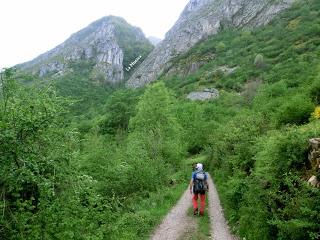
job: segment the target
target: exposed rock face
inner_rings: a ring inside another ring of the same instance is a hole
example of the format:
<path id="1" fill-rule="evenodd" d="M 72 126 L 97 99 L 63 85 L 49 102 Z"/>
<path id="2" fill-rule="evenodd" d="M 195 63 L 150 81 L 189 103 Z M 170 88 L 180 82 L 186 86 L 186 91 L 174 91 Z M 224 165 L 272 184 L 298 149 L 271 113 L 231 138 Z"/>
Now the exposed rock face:
<path id="1" fill-rule="evenodd" d="M 202 91 L 192 92 L 187 95 L 187 99 L 194 101 L 198 100 L 199 101 L 203 101 L 211 99 L 215 99 L 219 98 L 219 91 L 216 89 L 206 89 Z"/>
<path id="2" fill-rule="evenodd" d="M 320 171 L 320 138 L 312 138 L 314 139 L 310 139 L 309 142 L 311 148 L 310 152 L 308 156 L 308 158 L 311 164 L 312 169 L 314 169 L 316 171 Z"/>
<path id="3" fill-rule="evenodd" d="M 206 77 L 209 77 L 207 78 L 217 75 L 221 75 L 228 76 L 234 73 L 239 67 L 240 66 L 236 66 L 231 68 L 227 66 L 220 66 L 212 70 L 207 73 L 206 72 Z"/>
<path id="4" fill-rule="evenodd" d="M 177 75 L 183 77 L 184 77 L 191 74 L 195 73 L 199 68 L 203 66 L 206 62 L 202 61 L 194 61 L 192 62 L 191 62 L 186 65 L 182 66 L 178 65 L 174 67 L 170 68 L 170 70 L 165 74 L 166 76 Z"/>
<path id="5" fill-rule="evenodd" d="M 320 168 L 320 138 L 313 138 L 309 140 L 310 148 L 310 152 L 308 156 L 309 162 L 310 160 L 311 170 L 312 172 L 318 174 L 319 176 Z M 320 187 L 320 183 L 316 176 L 315 177 L 314 175 L 309 178 L 308 183 L 315 187 Z"/>
<path id="6" fill-rule="evenodd" d="M 177 76 L 184 77 L 194 73 L 197 71 L 204 65 L 215 58 L 215 54 L 211 53 L 207 53 L 203 54 L 201 52 L 195 59 L 194 55 L 189 56 L 181 61 L 171 62 L 170 65 L 168 64 L 165 65 L 169 67 L 166 67 L 164 71 L 164 76 L 168 77 L 171 76 Z"/>
<path id="7" fill-rule="evenodd" d="M 70 67 L 71 62 L 89 61 L 93 63 L 93 73 L 101 78 L 102 77 L 104 82 L 116 83 L 122 81 L 124 78 L 124 68 L 123 64 L 125 51 L 121 45 L 118 32 L 120 31 L 125 32 L 120 28 L 125 28 L 125 30 L 131 34 L 130 37 L 132 41 L 150 44 L 140 29 L 129 25 L 124 19 L 118 17 L 111 16 L 95 21 L 87 27 L 74 34 L 63 43 L 50 51 L 41 55 L 32 61 L 19 65 L 18 68 L 38 74 L 41 77 L 45 76 L 49 74 L 62 73 Z"/>
<path id="8" fill-rule="evenodd" d="M 186 52 L 197 43 L 201 40 L 205 39 L 209 36 L 217 33 L 219 29 L 225 26 L 233 26 L 238 28 L 245 27 L 254 27 L 266 24 L 281 11 L 291 6 L 294 0 L 277 0 L 279 1 L 270 0 L 190 0 L 180 17 L 171 30 L 167 33 L 165 38 L 153 51 L 145 60 L 127 82 L 127 86 L 135 88 L 140 87 L 157 79 L 163 73 L 165 68 L 168 68 L 169 62 L 173 57 Z"/>

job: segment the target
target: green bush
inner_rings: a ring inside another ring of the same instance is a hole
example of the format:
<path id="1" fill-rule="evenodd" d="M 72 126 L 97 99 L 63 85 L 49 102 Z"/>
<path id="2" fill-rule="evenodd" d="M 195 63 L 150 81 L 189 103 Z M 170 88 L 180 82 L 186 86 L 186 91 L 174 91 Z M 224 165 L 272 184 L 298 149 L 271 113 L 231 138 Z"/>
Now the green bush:
<path id="1" fill-rule="evenodd" d="M 317 77 L 316 79 L 310 87 L 310 95 L 312 96 L 310 96 L 315 104 L 320 104 L 320 77 Z"/>
<path id="2" fill-rule="evenodd" d="M 311 114 L 313 111 L 315 106 L 314 105 L 311 100 L 307 96 L 303 95 L 297 95 L 295 96 L 287 99 L 287 102 L 281 105 L 276 111 L 273 116 L 273 118 L 277 125 L 293 124 L 297 124 L 297 125 L 306 123 L 309 119 Z"/>
<path id="3" fill-rule="evenodd" d="M 115 91 L 107 100 L 105 107 L 105 111 L 106 113 L 103 118 L 99 125 L 100 127 L 100 132 L 104 134 L 114 134 L 120 130 L 127 131 L 129 123 L 130 118 L 134 115 L 135 111 L 135 107 L 137 103 L 140 92 L 138 91 L 127 89 L 123 90 Z"/>
<path id="4" fill-rule="evenodd" d="M 71 174 L 69 163 L 74 159 L 74 155 L 77 150 L 77 137 L 70 129 L 64 127 L 63 118 L 67 101 L 57 96 L 51 87 L 28 87 L 17 84 L 14 73 L 10 70 L 6 70 L 1 76 L 0 117 L 0 188 L 2 205 L 0 205 L 2 214 L 0 221 L 0 236 L 4 239 L 40 239 L 44 233 L 40 230 L 44 227 L 42 222 L 47 213 L 46 206 L 52 204 L 63 191 L 65 184 Z"/>
<path id="5" fill-rule="evenodd" d="M 308 163 L 307 151 L 308 149 L 308 139 L 320 135 L 320 127 L 318 123 L 314 123 L 297 129 L 293 128 L 277 133 L 272 133 L 267 138 L 262 138 L 256 147 L 260 151 L 255 155 L 256 165 L 253 176 L 248 187 L 245 199 L 240 210 L 241 214 L 240 224 L 243 235 L 248 239 L 316 239 L 319 235 L 319 227 L 318 223 L 319 217 L 319 189 L 309 186 L 303 178 L 303 174 L 302 169 L 306 170 Z M 260 228 L 266 230 L 262 235 L 256 230 Z M 256 211 L 255 217 L 251 214 Z M 252 229 L 253 225 L 258 227 Z"/>
<path id="6" fill-rule="evenodd" d="M 171 92 L 166 88 L 164 84 L 161 82 L 148 87 L 137 106 L 137 114 L 130 120 L 129 129 L 131 133 L 130 138 L 135 141 L 135 139 L 140 141 L 141 147 L 148 157 L 155 160 L 162 157 L 166 162 L 179 165 L 180 158 L 184 151 L 181 139 L 181 127 L 178 122 L 173 111 L 173 107 L 174 99 Z"/>
<path id="7" fill-rule="evenodd" d="M 225 43 L 221 42 L 219 42 L 216 46 L 216 51 L 219 53 L 225 51 L 226 47 Z"/>

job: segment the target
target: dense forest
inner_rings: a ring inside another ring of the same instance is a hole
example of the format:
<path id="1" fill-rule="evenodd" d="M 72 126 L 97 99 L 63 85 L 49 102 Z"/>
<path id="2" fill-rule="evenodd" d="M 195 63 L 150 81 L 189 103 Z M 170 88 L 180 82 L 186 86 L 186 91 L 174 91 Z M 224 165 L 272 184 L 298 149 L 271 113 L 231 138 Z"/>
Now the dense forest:
<path id="1" fill-rule="evenodd" d="M 75 63 L 73 72 L 54 79 L 40 79 L 13 69 L 7 69 L 1 73 L 0 98 L 0 239 L 147 239 L 150 233 L 186 189 L 192 168 L 185 161 L 195 156 L 202 156 L 206 167 L 216 182 L 225 212 L 234 232 L 241 237 L 252 240 L 261 239 L 320 239 L 320 189 L 308 184 L 309 177 L 313 175 L 320 179 L 319 168 L 313 168 L 308 161 L 309 139 L 320 136 L 320 2 L 316 0 L 299 1 L 290 9 L 277 17 L 268 25 L 255 29 L 237 29 L 226 27 L 217 34 L 198 44 L 187 53 L 176 58 L 170 64 L 182 70 L 194 62 L 206 61 L 196 72 L 186 75 L 165 73 L 158 81 L 142 89 L 129 89 L 122 86 L 101 86 L 90 80 L 89 74 L 90 63 Z M 186 95 L 192 91 L 215 87 L 220 93 L 220 98 L 202 102 L 186 100 Z M 229 74 L 219 70 L 221 66 L 236 70 Z"/>

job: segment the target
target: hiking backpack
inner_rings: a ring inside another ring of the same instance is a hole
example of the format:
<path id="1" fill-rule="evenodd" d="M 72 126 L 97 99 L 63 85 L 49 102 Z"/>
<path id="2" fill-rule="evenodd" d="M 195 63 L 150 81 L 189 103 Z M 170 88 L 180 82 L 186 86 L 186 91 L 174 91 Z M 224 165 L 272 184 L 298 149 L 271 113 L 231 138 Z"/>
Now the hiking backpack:
<path id="1" fill-rule="evenodd" d="M 198 171 L 200 172 L 196 172 L 196 176 L 195 177 L 193 189 L 194 189 L 194 193 L 197 193 L 204 194 L 207 189 L 205 182 L 205 172 L 203 171 Z"/>

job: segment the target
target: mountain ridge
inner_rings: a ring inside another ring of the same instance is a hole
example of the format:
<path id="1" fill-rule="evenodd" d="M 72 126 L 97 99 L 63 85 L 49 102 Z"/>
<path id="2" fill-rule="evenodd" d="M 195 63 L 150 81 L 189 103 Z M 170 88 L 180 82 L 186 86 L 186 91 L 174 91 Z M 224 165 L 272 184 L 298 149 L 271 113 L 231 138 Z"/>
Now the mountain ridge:
<path id="1" fill-rule="evenodd" d="M 205 39 L 210 36 L 216 34 L 219 30 L 225 26 L 230 26 L 238 28 L 248 27 L 252 28 L 266 24 L 270 21 L 280 12 L 286 9 L 292 5 L 295 0 L 283 0 L 279 1 L 267 0 L 255 0 L 248 3 L 244 0 L 239 1 L 233 0 L 222 1 L 210 0 L 190 0 L 175 24 L 167 33 L 165 38 L 150 54 L 129 79 L 126 85 L 133 88 L 141 87 L 157 79 L 170 64 L 170 60 L 177 56 L 186 52 L 193 46 L 200 41 Z"/>
<path id="2" fill-rule="evenodd" d="M 100 82 L 117 83 L 124 80 L 126 74 L 124 71 L 125 66 L 136 57 L 134 51 L 139 50 L 143 58 L 150 52 L 153 47 L 145 36 L 140 28 L 132 26 L 121 17 L 109 16 L 104 17 L 95 21 L 79 31 L 71 35 L 66 41 L 45 53 L 28 62 L 17 65 L 19 69 L 30 72 L 41 77 L 54 74 L 59 75 L 63 75 L 66 71 L 70 69 L 69 64 L 74 61 L 92 61 L 94 65 L 92 71 L 92 78 L 98 79 Z"/>

